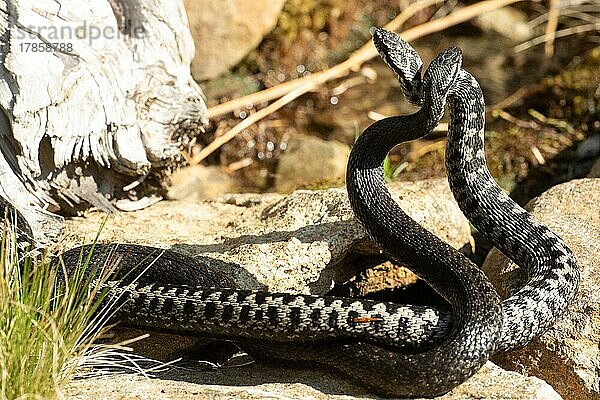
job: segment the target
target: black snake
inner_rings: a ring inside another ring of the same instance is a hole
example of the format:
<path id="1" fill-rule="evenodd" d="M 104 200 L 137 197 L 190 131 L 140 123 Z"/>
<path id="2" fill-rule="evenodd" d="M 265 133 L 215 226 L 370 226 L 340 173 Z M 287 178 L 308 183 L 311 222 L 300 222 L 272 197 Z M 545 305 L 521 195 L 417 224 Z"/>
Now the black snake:
<path id="1" fill-rule="evenodd" d="M 112 256 L 120 259 L 119 281 L 107 283 L 112 293 L 124 299 L 117 317 L 127 324 L 154 330 L 193 333 L 234 340 L 244 349 L 259 358 L 329 366 L 357 380 L 378 393 L 399 397 L 433 396 L 443 394 L 475 373 L 493 352 L 522 346 L 549 327 L 572 300 L 577 288 L 578 272 L 574 256 L 561 240 L 512 201 L 496 184 L 487 170 L 483 153 L 484 98 L 475 79 L 460 67 L 462 58 L 459 48 L 449 48 L 436 57 L 421 79 L 421 60 L 415 51 L 395 34 L 377 28 L 374 34 L 374 42 L 382 57 L 397 74 L 407 99 L 422 108 L 414 115 L 390 117 L 374 123 L 359 137 L 350 155 L 347 174 L 348 193 L 354 213 L 374 240 L 396 260 L 407 264 L 451 304 L 452 314 L 434 308 L 352 298 L 304 295 L 241 290 L 223 273 L 177 253 L 139 245 L 96 245 L 90 264 L 99 266 Z M 381 169 L 383 159 L 396 144 L 426 135 L 434 128 L 443 114 L 447 102 L 450 108 L 450 124 L 447 154 L 447 166 L 451 187 L 461 208 L 479 230 L 527 272 L 528 278 L 524 286 L 502 303 L 479 269 L 460 253 L 422 228 L 406 215 L 392 199 L 385 186 Z M 61 258 L 72 269 L 91 247 L 84 246 L 67 251 Z M 31 234 L 25 222 L 18 219 L 22 238 Z M 129 272 L 134 265 L 145 273 L 135 280 Z"/>

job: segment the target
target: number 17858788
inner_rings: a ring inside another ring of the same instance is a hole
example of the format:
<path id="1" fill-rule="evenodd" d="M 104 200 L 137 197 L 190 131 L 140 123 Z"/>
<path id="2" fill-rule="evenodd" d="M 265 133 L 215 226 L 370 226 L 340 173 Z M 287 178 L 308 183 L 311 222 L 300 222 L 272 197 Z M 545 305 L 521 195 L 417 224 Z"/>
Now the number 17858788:
<path id="1" fill-rule="evenodd" d="M 24 42 L 20 42 L 19 47 L 21 52 L 51 52 L 55 51 L 64 52 L 71 52 L 73 49 L 73 43 L 58 42 L 54 43 Z"/>

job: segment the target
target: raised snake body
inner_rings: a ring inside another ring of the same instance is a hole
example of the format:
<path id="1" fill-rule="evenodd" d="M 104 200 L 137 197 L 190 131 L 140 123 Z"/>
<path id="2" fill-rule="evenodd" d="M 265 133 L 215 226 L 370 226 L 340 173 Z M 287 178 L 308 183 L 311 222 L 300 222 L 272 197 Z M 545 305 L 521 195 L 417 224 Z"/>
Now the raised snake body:
<path id="1" fill-rule="evenodd" d="M 449 130 L 446 151 L 446 168 L 451 189 L 461 209 L 473 225 L 492 243 L 519 266 L 527 275 L 525 281 L 510 297 L 503 301 L 504 324 L 498 350 L 507 351 L 524 346 L 534 337 L 547 330 L 573 299 L 578 288 L 579 272 L 574 255 L 562 240 L 504 193 L 491 176 L 485 162 L 484 145 L 485 105 L 480 86 L 474 77 L 462 68 L 448 95 L 448 104 L 450 111 Z M 423 103 L 423 92 L 419 77 L 422 63 L 416 52 L 396 34 L 378 28 L 374 36 L 374 42 L 384 60 L 398 75 L 403 92 L 411 103 L 419 106 Z"/>
<path id="2" fill-rule="evenodd" d="M 374 123 L 360 136 L 351 153 L 347 175 L 348 194 L 356 216 L 376 242 L 398 261 L 405 263 L 445 298 L 452 305 L 452 314 L 433 308 L 349 298 L 274 293 L 240 290 L 223 273 L 177 253 L 136 245 L 96 245 L 91 264 L 100 265 L 112 254 L 121 258 L 119 275 L 123 280 L 108 283 L 113 294 L 122 296 L 123 304 L 117 317 L 128 324 L 158 330 L 189 332 L 235 340 L 251 353 L 267 359 L 297 361 L 330 366 L 358 380 L 376 392 L 399 397 L 432 396 L 443 394 L 469 377 L 498 349 L 506 350 L 523 345 L 550 326 L 573 298 L 577 287 L 578 273 L 573 255 L 560 239 L 510 200 L 493 181 L 486 167 L 483 152 L 483 98 L 477 82 L 461 67 L 461 51 L 453 47 L 439 54 L 420 79 L 421 61 L 415 51 L 395 34 L 379 29 L 374 32 L 374 41 L 382 57 L 399 76 L 403 91 L 410 101 L 422 107 L 414 115 L 391 117 Z M 450 106 L 450 125 L 447 155 L 447 166 L 451 187 L 461 207 L 476 227 L 529 274 L 525 286 L 502 303 L 479 269 L 461 254 L 422 228 L 406 215 L 392 199 L 384 185 L 381 165 L 387 153 L 397 144 L 423 136 L 431 131 L 442 117 L 446 103 Z M 72 269 L 89 247 L 71 249 L 62 255 L 64 263 Z M 126 275 L 133 265 L 146 271 L 138 280 Z"/>

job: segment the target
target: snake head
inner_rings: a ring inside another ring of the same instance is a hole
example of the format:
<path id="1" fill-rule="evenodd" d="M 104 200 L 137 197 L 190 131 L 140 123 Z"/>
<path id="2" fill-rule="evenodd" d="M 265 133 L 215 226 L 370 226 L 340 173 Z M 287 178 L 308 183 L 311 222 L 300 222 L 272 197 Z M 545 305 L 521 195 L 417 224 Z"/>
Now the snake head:
<path id="1" fill-rule="evenodd" d="M 423 101 L 421 71 L 423 63 L 417 52 L 405 41 L 397 34 L 381 28 L 375 28 L 373 35 L 373 42 L 380 56 L 386 63 L 397 75 L 403 94 L 410 103 L 416 106 L 421 106 Z"/>
<path id="2" fill-rule="evenodd" d="M 424 89 L 427 96 L 433 99 L 445 99 L 448 94 L 452 89 L 457 79 L 462 67 L 462 51 L 457 47 L 451 47 L 444 50 L 435 57 L 431 62 L 425 72 L 423 80 L 427 85 Z"/>

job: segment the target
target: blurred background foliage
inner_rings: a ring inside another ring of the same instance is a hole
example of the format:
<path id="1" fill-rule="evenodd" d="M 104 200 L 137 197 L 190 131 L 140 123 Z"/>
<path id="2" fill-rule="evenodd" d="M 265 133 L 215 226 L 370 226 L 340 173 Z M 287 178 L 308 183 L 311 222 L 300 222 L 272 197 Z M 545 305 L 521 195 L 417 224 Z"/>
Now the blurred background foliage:
<path id="1" fill-rule="evenodd" d="M 596 26 L 600 18 L 600 1 L 558 1 L 557 37 L 550 55 L 542 39 L 548 25 L 550 2 L 522 2 L 424 37 L 412 42 L 426 63 L 445 47 L 458 44 L 464 52 L 464 67 L 476 76 L 482 85 L 488 107 L 486 155 L 492 174 L 521 204 L 554 184 L 588 174 L 600 153 L 600 35 Z M 245 130 L 201 163 L 221 175 L 229 190 L 254 191 L 287 191 L 297 188 L 322 188 L 342 185 L 347 154 L 356 136 L 378 117 L 415 111 L 402 98 L 395 75 L 377 58 L 350 73 L 304 95 Z M 335 66 L 370 39 L 369 27 L 385 25 L 414 1 L 407 0 L 285 0 L 274 25 L 242 60 L 218 77 L 200 82 L 211 106 Z M 445 132 L 438 132 L 424 139 L 400 145 L 391 153 L 388 167 L 394 179 L 413 180 L 444 176 Z M 191 155 L 268 103 L 247 105 L 230 114 L 213 118 L 211 127 L 190 150 Z M 452 0 L 421 10 L 403 25 L 405 29 L 445 16 L 458 9 L 478 2 Z"/>

